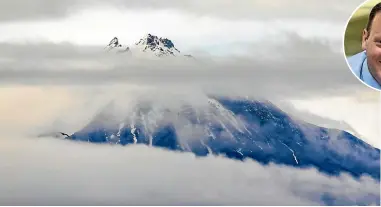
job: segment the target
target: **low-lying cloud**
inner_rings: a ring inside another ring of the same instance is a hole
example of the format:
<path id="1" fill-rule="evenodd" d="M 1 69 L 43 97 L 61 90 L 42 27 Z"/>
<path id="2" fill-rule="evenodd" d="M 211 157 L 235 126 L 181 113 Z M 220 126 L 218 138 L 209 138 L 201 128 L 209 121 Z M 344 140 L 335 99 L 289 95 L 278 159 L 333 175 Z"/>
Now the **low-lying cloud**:
<path id="1" fill-rule="evenodd" d="M 352 205 L 379 204 L 380 186 L 378 182 L 369 177 L 363 177 L 358 180 L 344 174 L 337 177 L 329 177 L 320 173 L 313 169 L 298 169 L 276 165 L 263 166 L 256 162 L 251 160 L 240 162 L 219 157 L 195 158 L 191 153 L 179 153 L 142 146 L 130 146 L 126 147 L 90 144 L 48 139 L 18 138 L 19 142 L 7 142 L 0 145 L 0 158 L 3 168 L 0 172 L 0 205 L 7 205 L 319 205 L 324 204 L 323 200 L 336 205 Z"/>

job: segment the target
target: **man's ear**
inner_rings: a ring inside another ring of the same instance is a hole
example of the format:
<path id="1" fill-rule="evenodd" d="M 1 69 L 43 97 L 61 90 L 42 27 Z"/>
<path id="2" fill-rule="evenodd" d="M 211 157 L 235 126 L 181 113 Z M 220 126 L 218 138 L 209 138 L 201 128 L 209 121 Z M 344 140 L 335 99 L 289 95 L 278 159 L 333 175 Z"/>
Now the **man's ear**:
<path id="1" fill-rule="evenodd" d="M 367 30 L 365 29 L 363 30 L 362 39 L 362 49 L 365 50 L 366 50 L 367 41 L 369 37 L 369 34 Z"/>

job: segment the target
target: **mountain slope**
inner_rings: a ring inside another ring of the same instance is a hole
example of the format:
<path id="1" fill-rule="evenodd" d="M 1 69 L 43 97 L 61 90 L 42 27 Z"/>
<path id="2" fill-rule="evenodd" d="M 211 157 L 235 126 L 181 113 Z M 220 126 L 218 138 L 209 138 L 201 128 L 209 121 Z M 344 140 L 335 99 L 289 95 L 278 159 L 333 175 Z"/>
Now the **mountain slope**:
<path id="1" fill-rule="evenodd" d="M 234 159 L 242 160 L 249 158 L 264 164 L 271 162 L 297 167 L 313 167 L 322 172 L 332 175 L 338 175 L 343 172 L 349 173 L 356 177 L 366 174 L 380 180 L 380 150 L 369 145 L 358 138 L 344 131 L 319 127 L 299 120 L 295 120 L 269 102 L 243 99 L 232 99 L 221 97 L 210 97 L 207 104 L 200 106 L 194 106 L 188 103 L 184 103 L 177 107 L 162 106 L 150 101 L 139 101 L 125 117 L 121 120 L 112 119 L 109 113 L 103 112 L 97 115 L 94 120 L 81 130 L 71 135 L 68 139 L 96 143 L 104 143 L 125 145 L 134 144 L 143 144 L 173 150 L 193 153 L 198 156 L 207 156 L 208 154 L 221 155 Z"/>
<path id="2" fill-rule="evenodd" d="M 143 52 L 149 51 L 160 57 L 163 56 L 170 56 L 168 55 L 176 56 L 180 54 L 180 51 L 176 48 L 175 47 L 172 41 L 166 38 L 157 37 L 157 36 L 149 34 L 147 34 L 147 35 L 138 41 L 135 45 L 140 48 Z"/>
<path id="3" fill-rule="evenodd" d="M 194 57 L 188 54 L 184 55 L 183 56 L 180 52 L 175 46 L 173 42 L 170 39 L 156 36 L 151 34 L 147 34 L 132 46 L 131 47 L 123 46 L 119 43 L 119 39 L 115 36 L 106 47 L 107 51 L 115 50 L 119 53 L 130 52 L 137 53 L 141 53 L 151 55 L 158 57 L 164 57 L 173 56 L 178 57 L 180 56 L 190 58 Z"/>

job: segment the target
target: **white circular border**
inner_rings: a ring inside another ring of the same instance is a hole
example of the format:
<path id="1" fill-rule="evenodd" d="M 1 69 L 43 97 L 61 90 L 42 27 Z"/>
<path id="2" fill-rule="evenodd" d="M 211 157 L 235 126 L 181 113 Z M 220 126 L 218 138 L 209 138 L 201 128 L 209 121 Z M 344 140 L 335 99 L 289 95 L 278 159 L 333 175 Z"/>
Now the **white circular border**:
<path id="1" fill-rule="evenodd" d="M 368 2 L 370 0 L 366 0 L 353 10 L 353 11 L 347 21 L 345 25 L 344 31 L 343 34 L 342 43 L 343 49 L 343 55 L 344 57 L 349 70 L 350 70 L 353 75 L 354 76 L 364 85 L 370 88 L 379 92 L 381 92 L 381 90 L 373 87 L 369 85 L 363 81 L 358 77 L 356 75 L 353 71 L 351 67 L 348 62 L 348 60 L 346 56 L 345 49 L 345 36 L 348 26 L 349 22 L 352 18 L 355 12 L 361 8 L 364 4 Z M 381 0 L 380 1 L 381 3 Z"/>

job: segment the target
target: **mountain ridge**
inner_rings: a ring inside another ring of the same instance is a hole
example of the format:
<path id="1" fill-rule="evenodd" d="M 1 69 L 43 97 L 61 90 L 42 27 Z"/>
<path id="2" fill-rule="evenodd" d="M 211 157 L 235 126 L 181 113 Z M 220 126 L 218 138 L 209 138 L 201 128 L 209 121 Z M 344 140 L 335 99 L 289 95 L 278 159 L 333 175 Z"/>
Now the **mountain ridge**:
<path id="1" fill-rule="evenodd" d="M 159 106 L 153 102 L 148 101 L 144 102 L 137 101 L 130 113 L 120 120 L 109 119 L 108 112 L 101 111 L 88 125 L 66 138 L 71 140 L 101 144 L 115 144 L 119 145 L 142 144 L 177 151 L 192 153 L 199 157 L 211 155 L 221 155 L 237 160 L 253 159 L 263 164 L 274 163 L 288 165 L 301 168 L 314 167 L 327 174 L 336 176 L 342 172 L 346 172 L 357 178 L 366 173 L 376 179 L 380 180 L 380 150 L 373 147 L 360 139 L 345 131 L 321 127 L 298 120 L 293 119 L 270 102 L 245 99 L 232 99 L 224 97 L 218 97 L 210 96 L 205 106 L 196 107 L 191 104 L 185 103 L 177 108 L 164 106 Z"/>
<path id="2" fill-rule="evenodd" d="M 175 47 L 174 43 L 169 39 L 164 37 L 160 37 L 149 33 L 142 38 L 137 42 L 131 46 L 124 46 L 120 43 L 118 38 L 115 36 L 105 48 L 109 51 L 117 49 L 117 53 L 123 53 L 130 52 L 130 53 L 134 50 L 139 52 L 151 54 L 158 57 L 167 57 L 171 56 L 178 57 L 182 57 L 193 58 L 193 56 L 189 54 L 182 55 L 180 51 Z"/>

